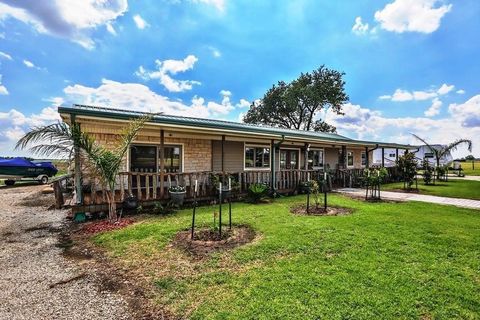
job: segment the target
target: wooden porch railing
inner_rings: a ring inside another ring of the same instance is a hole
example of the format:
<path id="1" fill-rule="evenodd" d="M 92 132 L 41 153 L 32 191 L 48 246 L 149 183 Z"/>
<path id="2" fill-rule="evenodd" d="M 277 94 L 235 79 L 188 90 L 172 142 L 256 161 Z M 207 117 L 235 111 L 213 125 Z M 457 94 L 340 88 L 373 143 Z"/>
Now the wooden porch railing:
<path id="1" fill-rule="evenodd" d="M 122 172 L 117 178 L 115 194 L 116 201 L 120 202 L 128 196 L 133 196 L 142 201 L 169 200 L 168 187 L 180 185 L 186 187 L 186 200 L 193 198 L 195 180 L 197 180 L 198 188 L 197 199 L 202 200 L 213 199 L 216 195 L 214 177 L 226 185 L 230 176 L 234 191 L 239 194 L 245 194 L 253 183 L 262 183 L 271 187 L 271 171 L 262 170 L 239 172 L 203 172 L 181 173 L 156 173 Z M 275 173 L 275 189 L 279 192 L 290 192 L 296 190 L 301 182 L 305 182 L 309 179 L 314 180 L 322 180 L 324 174 L 322 170 L 280 170 Z M 330 182 L 335 187 L 360 187 L 364 169 L 338 169 L 330 172 Z M 84 195 L 84 205 L 101 204 L 106 203 L 106 188 L 97 181 L 91 181 L 85 189 L 87 190 Z M 396 167 L 388 168 L 387 182 L 397 181 L 398 174 Z"/>

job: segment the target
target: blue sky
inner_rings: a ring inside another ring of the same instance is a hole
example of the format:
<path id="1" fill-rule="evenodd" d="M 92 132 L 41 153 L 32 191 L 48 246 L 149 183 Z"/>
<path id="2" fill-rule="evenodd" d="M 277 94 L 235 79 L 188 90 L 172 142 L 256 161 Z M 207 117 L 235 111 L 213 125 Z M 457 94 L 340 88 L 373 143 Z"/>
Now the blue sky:
<path id="1" fill-rule="evenodd" d="M 480 157 L 480 43 L 480 3 L 476 0 L 428 0 L 328 1 L 310 0 L 288 1 L 196 0 L 133 1 L 117 0 L 52 1 L 0 0 L 0 155 L 16 154 L 12 147 L 17 139 L 32 126 L 50 123 L 59 119 L 55 108 L 63 104 L 82 103 L 238 121 L 247 110 L 250 102 L 261 97 L 266 90 L 279 80 L 291 80 L 322 65 L 345 72 L 346 88 L 351 102 L 344 106 L 346 117 L 340 117 L 327 113 L 326 120 L 337 126 L 339 133 L 355 138 L 408 143 L 416 143 L 409 134 L 414 132 L 436 143 L 446 143 L 458 138 L 471 138 L 474 142 L 474 153 Z M 456 155 L 467 154 L 462 148 Z"/>

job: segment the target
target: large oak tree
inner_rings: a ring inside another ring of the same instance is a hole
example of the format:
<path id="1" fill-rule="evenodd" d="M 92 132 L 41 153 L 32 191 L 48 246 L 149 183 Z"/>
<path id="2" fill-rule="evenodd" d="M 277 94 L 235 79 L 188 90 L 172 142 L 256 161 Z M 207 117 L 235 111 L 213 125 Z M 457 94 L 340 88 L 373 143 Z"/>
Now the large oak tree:
<path id="1" fill-rule="evenodd" d="M 304 130 L 328 132 L 335 132 L 336 128 L 322 120 L 317 118 L 320 112 L 330 110 L 338 114 L 342 114 L 342 105 L 350 99 L 345 92 L 345 83 L 343 79 L 344 73 L 327 68 L 323 65 L 310 73 L 303 73 L 296 79 L 289 83 L 280 81 L 265 93 L 264 97 L 251 105 L 249 110 L 242 120 L 246 123 L 257 124 L 264 124 L 277 127 Z"/>

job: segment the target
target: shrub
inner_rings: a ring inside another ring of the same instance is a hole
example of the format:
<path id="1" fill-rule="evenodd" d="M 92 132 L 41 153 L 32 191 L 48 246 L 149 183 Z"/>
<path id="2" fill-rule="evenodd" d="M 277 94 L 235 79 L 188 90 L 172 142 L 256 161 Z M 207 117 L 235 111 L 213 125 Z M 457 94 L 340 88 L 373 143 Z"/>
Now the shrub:
<path id="1" fill-rule="evenodd" d="M 427 185 L 431 183 L 432 183 L 433 175 L 434 175 L 432 166 L 430 166 L 430 164 L 428 160 L 424 160 L 423 163 L 423 171 L 424 169 L 423 175 L 423 179 L 425 184 Z"/>
<path id="2" fill-rule="evenodd" d="M 165 215 L 173 213 L 175 210 L 171 202 L 169 202 L 163 206 L 161 202 L 155 202 L 153 207 L 153 211 L 152 211 L 154 214 Z"/>
<path id="3" fill-rule="evenodd" d="M 398 158 L 397 165 L 405 183 L 407 189 L 411 189 L 413 184 L 415 181 L 417 165 L 417 161 L 415 159 L 415 154 L 410 152 L 406 152 L 405 154 Z"/>
<path id="4" fill-rule="evenodd" d="M 254 203 L 258 203 L 266 198 L 268 193 L 269 188 L 267 185 L 259 183 L 253 183 L 248 189 L 248 193 L 247 198 L 248 202 Z"/>

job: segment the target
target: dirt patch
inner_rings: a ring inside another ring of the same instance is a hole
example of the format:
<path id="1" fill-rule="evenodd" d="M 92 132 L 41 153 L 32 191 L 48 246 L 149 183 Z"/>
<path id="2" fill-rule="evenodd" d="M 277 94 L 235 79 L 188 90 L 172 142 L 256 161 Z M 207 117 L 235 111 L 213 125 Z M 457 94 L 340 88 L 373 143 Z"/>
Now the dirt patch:
<path id="1" fill-rule="evenodd" d="M 329 206 L 326 210 L 322 207 L 316 207 L 314 206 L 309 208 L 308 212 L 307 213 L 306 206 L 307 205 L 301 205 L 290 208 L 291 213 L 298 215 L 322 216 L 332 216 L 347 215 L 352 213 L 354 209 L 343 207 L 333 207 Z"/>
<path id="2" fill-rule="evenodd" d="M 389 189 L 391 190 L 387 190 L 392 192 L 407 193 L 419 193 L 421 192 L 417 189 Z"/>
<path id="3" fill-rule="evenodd" d="M 54 197 L 50 194 L 44 194 L 41 192 L 35 192 L 31 193 L 26 197 L 23 198 L 16 204 L 20 206 L 31 207 L 45 207 L 50 208 L 55 205 L 55 201 Z"/>
<path id="4" fill-rule="evenodd" d="M 195 231 L 194 238 L 192 241 L 191 236 L 191 231 L 189 230 L 179 232 L 173 239 L 173 245 L 186 251 L 196 257 L 204 257 L 213 252 L 227 250 L 252 242 L 255 237 L 255 232 L 251 227 L 244 225 L 239 226 L 234 226 L 231 230 L 227 228 L 222 229 L 222 236 L 220 237 L 219 233 L 210 229 L 200 229 Z"/>
<path id="5" fill-rule="evenodd" d="M 82 227 L 81 233 L 86 234 L 91 234 L 89 235 L 95 234 L 101 232 L 110 231 L 123 228 L 135 222 L 135 219 L 125 218 L 117 222 L 112 223 L 107 220 L 104 220 L 87 223 Z"/>

